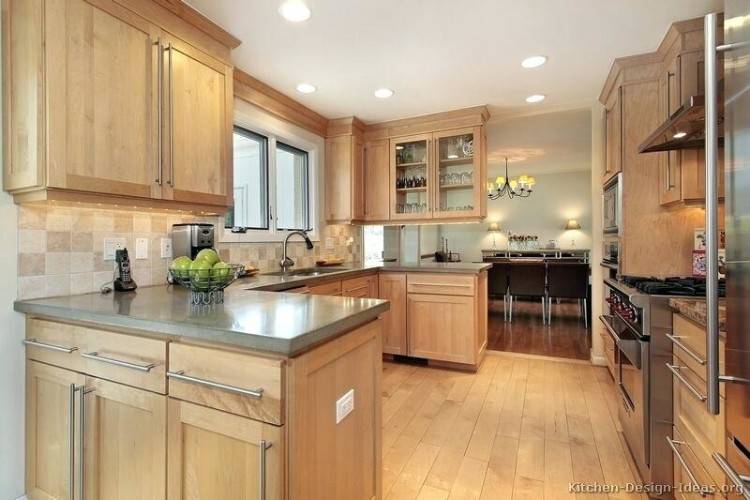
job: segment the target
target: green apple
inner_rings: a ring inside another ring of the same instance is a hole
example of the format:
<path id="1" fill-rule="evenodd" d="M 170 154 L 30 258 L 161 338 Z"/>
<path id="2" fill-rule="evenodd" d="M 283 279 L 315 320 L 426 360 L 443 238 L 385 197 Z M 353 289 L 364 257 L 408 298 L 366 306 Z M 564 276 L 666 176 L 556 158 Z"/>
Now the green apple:
<path id="1" fill-rule="evenodd" d="M 185 256 L 181 256 L 173 260 L 170 267 L 178 277 L 185 278 L 189 277 L 189 271 L 191 266 L 193 262 L 189 257 Z"/>
<path id="2" fill-rule="evenodd" d="M 231 267 L 229 264 L 220 261 L 215 264 L 212 268 L 211 274 L 212 278 L 220 282 L 226 282 L 230 280 Z"/>
<path id="3" fill-rule="evenodd" d="M 205 260 L 212 266 L 221 260 L 218 255 L 216 251 L 212 249 L 202 249 L 196 256 L 195 260 Z"/>

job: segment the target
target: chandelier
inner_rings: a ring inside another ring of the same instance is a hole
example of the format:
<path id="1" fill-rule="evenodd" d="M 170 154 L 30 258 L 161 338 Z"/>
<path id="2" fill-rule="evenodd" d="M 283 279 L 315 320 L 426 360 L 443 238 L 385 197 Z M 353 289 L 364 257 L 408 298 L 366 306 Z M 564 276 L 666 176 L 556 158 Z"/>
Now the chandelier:
<path id="1" fill-rule="evenodd" d="M 527 198 L 532 194 L 535 183 L 534 177 L 525 175 L 521 175 L 520 177 L 511 179 L 508 175 L 508 158 L 505 156 L 505 176 L 498 176 L 495 181 L 490 180 L 487 182 L 488 198 L 494 200 L 507 195 L 510 200 L 516 197 Z"/>

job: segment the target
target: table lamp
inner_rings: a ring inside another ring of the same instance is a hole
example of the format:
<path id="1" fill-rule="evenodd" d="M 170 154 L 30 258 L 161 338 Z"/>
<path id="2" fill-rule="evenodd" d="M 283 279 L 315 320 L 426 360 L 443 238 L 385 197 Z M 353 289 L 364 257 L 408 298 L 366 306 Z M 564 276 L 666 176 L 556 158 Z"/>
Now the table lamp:
<path id="1" fill-rule="evenodd" d="M 496 245 L 496 234 L 500 232 L 500 228 L 498 223 L 496 222 L 491 222 L 487 228 L 487 232 L 492 233 L 493 239 L 493 249 L 497 248 Z"/>

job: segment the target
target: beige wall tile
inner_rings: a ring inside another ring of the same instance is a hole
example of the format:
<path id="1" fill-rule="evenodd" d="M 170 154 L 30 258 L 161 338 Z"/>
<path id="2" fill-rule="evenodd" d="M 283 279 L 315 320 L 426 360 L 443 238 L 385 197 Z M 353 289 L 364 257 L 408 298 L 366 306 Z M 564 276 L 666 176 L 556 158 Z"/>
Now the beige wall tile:
<path id="1" fill-rule="evenodd" d="M 71 250 L 74 252 L 92 252 L 95 250 L 94 247 L 93 232 L 77 231 L 73 230 L 71 237 Z"/>
<path id="2" fill-rule="evenodd" d="M 74 273 L 70 275 L 70 293 L 73 295 L 90 293 L 95 291 L 93 278 L 94 274 L 93 272 L 84 272 L 80 273 Z"/>
<path id="3" fill-rule="evenodd" d="M 45 230 L 39 229 L 20 229 L 18 235 L 18 253 L 44 253 L 46 250 L 47 234 Z"/>
<path id="4" fill-rule="evenodd" d="M 94 272 L 96 268 L 94 262 L 95 254 L 92 252 L 72 252 L 70 255 L 70 272 L 75 273 Z"/>
<path id="5" fill-rule="evenodd" d="M 48 276 L 45 279 L 45 294 L 49 297 L 70 295 L 70 283 L 71 279 L 69 274 L 62 275 Z"/>
<path id="6" fill-rule="evenodd" d="M 114 277 L 114 274 L 112 270 L 107 271 L 101 271 L 93 273 L 93 285 L 96 292 L 106 283 L 112 282 Z M 109 285 L 111 288 L 111 283 Z"/>
<path id="7" fill-rule="evenodd" d="M 18 225 L 19 229 L 46 229 L 47 215 L 47 210 L 43 207 L 20 206 L 18 212 Z"/>
<path id="8" fill-rule="evenodd" d="M 114 217 L 112 213 L 108 212 L 98 212 L 93 215 L 92 226 L 93 232 L 114 232 Z"/>
<path id="9" fill-rule="evenodd" d="M 89 232 L 93 231 L 94 212 L 90 210 L 86 209 L 80 209 L 72 211 L 72 230 L 78 232 Z"/>
<path id="10" fill-rule="evenodd" d="M 139 233 L 147 233 L 151 232 L 151 214 L 135 214 L 133 217 L 133 231 Z"/>
<path id="11" fill-rule="evenodd" d="M 19 254 L 18 269 L 19 276 L 41 276 L 45 274 L 45 254 L 41 253 L 39 254 Z"/>
<path id="12" fill-rule="evenodd" d="M 114 218 L 114 232 L 121 233 L 132 233 L 134 229 L 133 220 L 132 214 L 116 214 Z"/>
<path id="13" fill-rule="evenodd" d="M 25 300 L 43 297 L 46 295 L 45 278 L 44 276 L 35 276 L 31 277 L 20 277 L 18 280 L 18 300 Z"/>
<path id="14" fill-rule="evenodd" d="M 49 231 L 71 231 L 72 227 L 72 214 L 71 209 L 55 207 L 55 208 L 48 209 L 46 220 L 46 229 Z"/>
<path id="15" fill-rule="evenodd" d="M 67 252 L 65 253 L 49 253 L 45 254 L 46 265 L 45 266 L 45 275 L 68 275 L 71 271 L 71 254 Z"/>
<path id="16" fill-rule="evenodd" d="M 47 231 L 46 241 L 47 239 L 47 252 L 71 252 L 71 231 Z"/>

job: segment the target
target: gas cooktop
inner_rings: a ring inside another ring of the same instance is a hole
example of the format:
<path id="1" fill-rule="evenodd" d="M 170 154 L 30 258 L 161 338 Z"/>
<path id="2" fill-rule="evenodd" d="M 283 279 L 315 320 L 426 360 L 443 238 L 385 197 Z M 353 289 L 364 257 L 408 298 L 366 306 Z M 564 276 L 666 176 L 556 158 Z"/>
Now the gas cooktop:
<path id="1" fill-rule="evenodd" d="M 663 279 L 651 277 L 622 276 L 619 281 L 646 294 L 657 295 L 701 296 L 705 296 L 706 292 L 706 285 L 705 278 L 693 277 L 672 277 Z M 720 280 L 719 285 L 719 295 L 723 297 L 725 294 L 725 280 Z"/>

